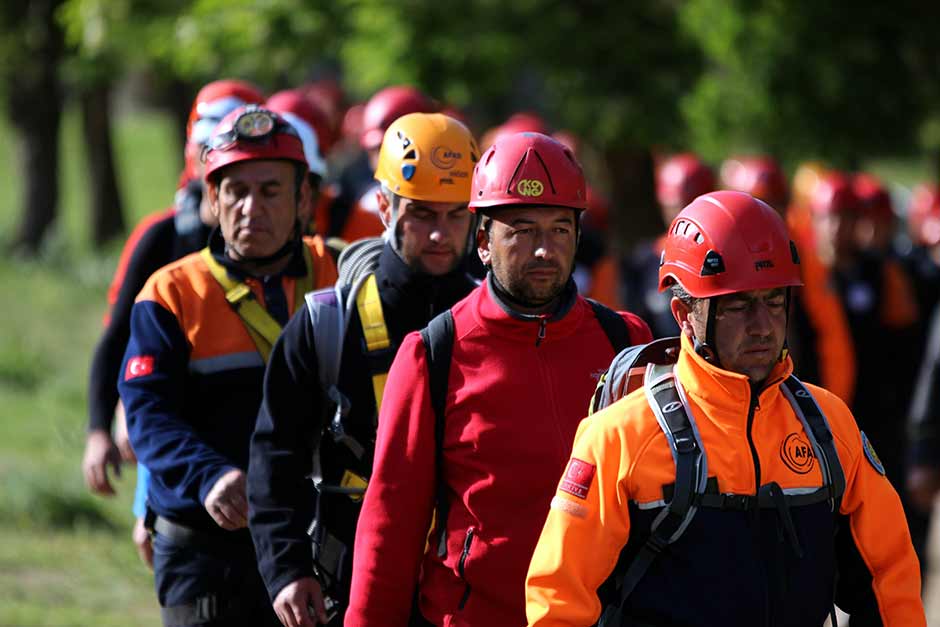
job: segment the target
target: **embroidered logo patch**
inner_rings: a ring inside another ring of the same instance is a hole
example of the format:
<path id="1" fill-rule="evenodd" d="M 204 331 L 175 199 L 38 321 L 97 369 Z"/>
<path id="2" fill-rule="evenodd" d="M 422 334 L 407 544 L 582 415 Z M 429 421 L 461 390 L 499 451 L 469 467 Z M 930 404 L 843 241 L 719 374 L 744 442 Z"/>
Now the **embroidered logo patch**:
<path id="1" fill-rule="evenodd" d="M 886 473 L 883 464 L 874 449 L 866 434 L 862 431 L 860 432 L 865 456 L 869 462 L 880 475 L 884 476 Z"/>
<path id="2" fill-rule="evenodd" d="M 588 492 L 596 470 L 596 466 L 572 457 L 560 484 L 560 490 L 581 499 L 586 499 Z"/>
<path id="3" fill-rule="evenodd" d="M 786 437 L 781 446 L 780 455 L 782 459 L 789 469 L 798 474 L 805 474 L 812 470 L 815 461 L 815 457 L 811 446 L 801 434 L 795 433 L 791 433 Z"/>
<path id="4" fill-rule="evenodd" d="M 130 359 L 127 364 L 124 379 L 128 381 L 135 378 L 148 375 L 153 372 L 154 360 L 154 356 L 135 356 Z"/>

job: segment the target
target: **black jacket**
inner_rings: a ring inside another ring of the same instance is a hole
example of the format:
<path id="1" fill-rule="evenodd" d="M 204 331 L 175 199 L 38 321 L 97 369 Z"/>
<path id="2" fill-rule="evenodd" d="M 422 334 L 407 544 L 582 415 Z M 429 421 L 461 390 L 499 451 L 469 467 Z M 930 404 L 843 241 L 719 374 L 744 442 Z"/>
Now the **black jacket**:
<path id="1" fill-rule="evenodd" d="M 313 326 L 306 308 L 293 316 L 274 347 L 265 373 L 264 397 L 251 443 L 248 483 L 250 510 L 249 524 L 258 557 L 259 568 L 272 600 L 287 583 L 313 574 L 310 539 L 306 534 L 314 514 L 314 495 L 310 479 L 315 445 L 321 444 L 321 465 L 325 482 L 337 484 L 347 468 L 364 478 L 371 475 L 377 416 L 370 369 L 366 357 L 359 314 L 353 306 L 343 350 L 339 387 L 352 404 L 346 421 L 347 431 L 367 448 L 363 459 L 357 459 L 344 445 L 336 443 L 327 435 L 320 439 L 325 417 L 333 412 L 320 387 Z M 465 297 L 476 284 L 460 269 L 440 278 L 412 271 L 387 244 L 381 253 L 375 274 L 391 345 L 387 358 L 389 365 L 406 333 L 424 328 L 432 318 Z M 344 495 L 325 500 L 322 513 L 331 532 L 349 547 L 342 596 L 347 594 L 351 565 L 351 551 L 360 504 Z"/>

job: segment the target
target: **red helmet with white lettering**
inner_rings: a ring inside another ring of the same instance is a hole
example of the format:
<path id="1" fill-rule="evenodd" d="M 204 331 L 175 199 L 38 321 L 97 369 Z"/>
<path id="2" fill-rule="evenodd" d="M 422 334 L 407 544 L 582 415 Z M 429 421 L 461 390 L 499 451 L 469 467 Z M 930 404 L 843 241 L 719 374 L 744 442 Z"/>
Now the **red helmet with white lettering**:
<path id="1" fill-rule="evenodd" d="M 802 285 L 798 255 L 781 215 L 767 204 L 745 193 L 732 191 L 717 191 L 700 196 L 682 210 L 672 223 L 666 235 L 659 273 L 659 291 L 678 283 L 693 297 L 707 298 L 736 292 Z"/>
<path id="2" fill-rule="evenodd" d="M 370 98 L 363 111 L 362 132 L 360 139 L 361 147 L 367 150 L 377 149 L 381 146 L 385 132 L 394 121 L 404 115 L 411 113 L 428 113 L 435 112 L 438 108 L 434 102 L 420 91 L 412 87 L 403 85 L 388 87 L 379 91 Z"/>
<path id="3" fill-rule="evenodd" d="M 656 176 L 656 191 L 658 202 L 664 207 L 680 208 L 687 205 L 698 196 L 713 191 L 715 187 L 715 179 L 712 170 L 695 155 L 691 153 L 681 153 L 673 156 L 664 161 L 657 171 Z"/>
<path id="4" fill-rule="evenodd" d="M 485 152 L 474 169 L 469 207 L 472 212 L 498 206 L 525 205 L 550 206 L 570 208 L 580 212 L 586 208 L 586 189 L 585 178 L 581 167 L 569 148 L 552 138 L 540 133 L 523 132 L 502 137 Z"/>

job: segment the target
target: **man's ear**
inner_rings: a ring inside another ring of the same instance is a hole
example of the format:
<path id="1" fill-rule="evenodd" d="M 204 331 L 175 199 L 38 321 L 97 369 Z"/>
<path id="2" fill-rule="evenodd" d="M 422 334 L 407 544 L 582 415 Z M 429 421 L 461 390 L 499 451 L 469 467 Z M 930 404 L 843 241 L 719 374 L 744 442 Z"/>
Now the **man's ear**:
<path id="1" fill-rule="evenodd" d="M 208 196 L 210 210 L 213 217 L 217 220 L 219 219 L 220 213 L 218 191 L 218 186 L 216 182 L 210 181 L 206 181 L 206 192 Z"/>
<path id="2" fill-rule="evenodd" d="M 484 217 L 480 222 L 480 226 L 476 232 L 477 251 L 480 259 L 484 266 L 488 267 L 491 263 L 490 239 L 489 235 L 484 227 L 487 218 Z"/>
<path id="3" fill-rule="evenodd" d="M 687 304 L 675 296 L 670 300 L 670 310 L 682 333 L 683 333 L 691 338 L 695 337 L 694 332 L 694 328 L 692 324 L 692 308 Z"/>
<path id="4" fill-rule="evenodd" d="M 375 194 L 381 220 L 386 227 L 391 223 L 392 217 L 392 209 L 391 204 L 381 189 L 376 189 Z"/>

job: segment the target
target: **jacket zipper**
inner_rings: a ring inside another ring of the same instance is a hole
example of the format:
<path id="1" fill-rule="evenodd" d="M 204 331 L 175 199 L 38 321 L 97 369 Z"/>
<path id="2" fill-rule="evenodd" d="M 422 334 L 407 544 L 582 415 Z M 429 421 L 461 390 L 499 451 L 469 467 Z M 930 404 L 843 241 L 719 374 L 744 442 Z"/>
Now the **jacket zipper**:
<path id="1" fill-rule="evenodd" d="M 751 390 L 746 427 L 746 437 L 749 445 L 755 472 L 755 506 L 753 514 L 755 539 L 755 547 L 760 553 L 761 539 L 759 527 L 760 517 L 760 507 L 759 498 L 761 483 L 761 468 L 758 453 L 754 442 L 752 433 L 756 410 L 759 406 L 759 395 L 756 391 Z M 766 572 L 762 582 L 764 605 L 764 616 L 763 625 L 771 626 L 771 618 L 769 609 L 769 592 L 767 588 Z"/>
<path id="2" fill-rule="evenodd" d="M 539 318 L 539 326 L 535 346 L 538 347 L 543 339 L 546 337 L 546 328 L 548 319 L 548 315 L 540 315 Z"/>
<path id="3" fill-rule="evenodd" d="M 457 607 L 458 611 L 463 609 L 468 601 L 471 589 L 469 582 L 466 582 L 464 572 L 466 560 L 468 559 L 470 551 L 474 538 L 475 528 L 471 526 L 467 530 L 462 552 L 458 562 L 457 569 L 459 575 L 465 582 L 465 589 Z"/>

